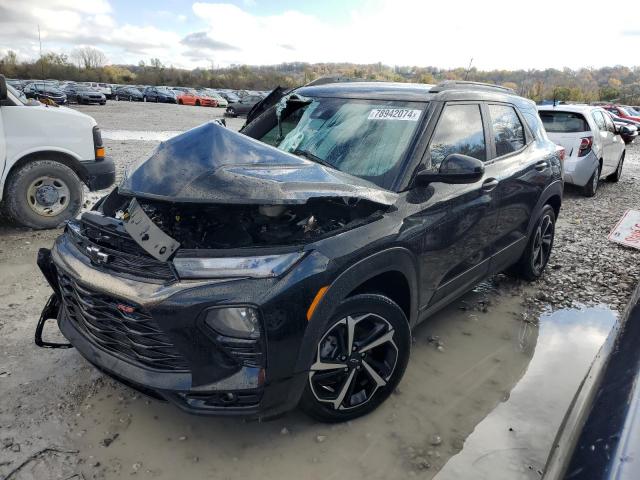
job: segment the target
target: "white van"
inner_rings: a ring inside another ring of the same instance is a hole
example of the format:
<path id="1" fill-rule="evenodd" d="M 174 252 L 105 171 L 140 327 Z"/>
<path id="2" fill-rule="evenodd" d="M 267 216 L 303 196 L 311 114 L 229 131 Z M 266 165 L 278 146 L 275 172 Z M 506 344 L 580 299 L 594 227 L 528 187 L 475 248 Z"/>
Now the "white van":
<path id="1" fill-rule="evenodd" d="M 113 160 L 105 156 L 100 130 L 92 117 L 68 108 L 44 105 L 34 100 L 27 100 L 25 96 L 6 83 L 4 76 L 0 75 L 0 191 L 3 207 L 15 221 L 25 226 L 38 229 L 55 227 L 76 216 L 82 206 L 83 182 L 92 191 L 103 189 L 112 185 L 115 179 L 115 169 Z"/>

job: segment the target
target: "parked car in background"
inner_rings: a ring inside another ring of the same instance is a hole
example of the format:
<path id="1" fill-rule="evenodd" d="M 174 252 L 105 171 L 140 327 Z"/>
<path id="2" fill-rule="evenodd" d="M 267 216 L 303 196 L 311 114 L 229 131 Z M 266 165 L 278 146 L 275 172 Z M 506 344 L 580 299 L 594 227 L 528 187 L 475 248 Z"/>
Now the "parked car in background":
<path id="1" fill-rule="evenodd" d="M 63 90 L 67 97 L 68 102 L 80 104 L 95 104 L 106 105 L 106 99 L 105 95 L 94 89 L 84 85 L 77 85 L 69 84 Z"/>
<path id="2" fill-rule="evenodd" d="M 67 108 L 52 108 L 36 103 L 32 105 L 22 99 L 21 94 L 11 87 L 5 85 L 4 77 L 0 74 L 0 196 L 8 213 L 16 222 L 31 228 L 54 228 L 77 215 L 83 203 L 83 183 L 92 191 L 110 187 L 115 179 L 115 169 L 113 160 L 106 156 L 100 130 L 92 117 Z"/>
<path id="3" fill-rule="evenodd" d="M 87 82 L 86 85 L 87 85 L 103 94 L 108 99 L 112 98 L 112 90 L 109 84 L 105 83 L 91 82 Z"/>
<path id="4" fill-rule="evenodd" d="M 17 79 L 6 79 L 7 84 L 12 86 L 13 88 L 17 90 L 22 91 L 24 86 L 22 81 Z"/>
<path id="5" fill-rule="evenodd" d="M 30 98 L 38 100 L 42 100 L 47 99 L 52 101 L 59 105 L 67 104 L 67 96 L 63 91 L 52 85 L 41 82 L 33 82 L 35 83 L 30 83 L 24 87 L 23 92 L 27 98 Z"/>
<path id="6" fill-rule="evenodd" d="M 114 93 L 114 99 L 118 101 L 122 100 L 133 101 L 143 101 L 143 94 L 135 87 L 124 86 L 116 89 Z"/>
<path id="7" fill-rule="evenodd" d="M 240 115 L 246 115 L 254 106 L 254 105 L 263 100 L 263 98 L 259 96 L 255 95 L 248 95 L 237 101 L 239 102 L 229 103 L 225 111 L 225 116 L 236 117 Z"/>
<path id="8" fill-rule="evenodd" d="M 619 131 L 622 138 L 626 144 L 630 144 L 637 138 L 640 126 L 640 122 L 636 122 L 632 120 L 622 118 L 610 112 L 607 112 L 612 119 L 616 127 Z"/>
<path id="9" fill-rule="evenodd" d="M 240 97 L 238 96 L 234 93 L 230 91 L 224 90 L 218 90 L 218 92 L 221 96 L 227 100 L 228 104 L 235 103 L 240 101 Z"/>
<path id="10" fill-rule="evenodd" d="M 216 100 L 218 108 L 219 107 L 223 107 L 223 108 L 228 106 L 228 101 L 223 97 L 216 91 L 212 89 L 206 88 L 208 89 L 204 89 L 207 91 L 209 96 Z"/>
<path id="11" fill-rule="evenodd" d="M 623 107 L 619 105 L 605 105 L 601 107 L 609 112 L 614 114 L 622 118 L 628 119 L 640 122 L 640 116 L 633 115 Z"/>
<path id="12" fill-rule="evenodd" d="M 214 96 L 205 88 L 195 89 L 201 100 L 203 106 L 217 107 L 218 103 Z"/>
<path id="13" fill-rule="evenodd" d="M 175 92 L 178 104 L 184 105 L 201 106 L 203 103 L 203 98 L 198 94 L 196 90 L 191 88 L 185 87 L 173 87 L 173 91 Z"/>
<path id="14" fill-rule="evenodd" d="M 167 103 L 177 103 L 176 94 L 171 90 L 163 87 L 149 86 L 144 89 L 142 93 L 143 100 L 144 102 Z"/>
<path id="15" fill-rule="evenodd" d="M 168 140 L 134 170 L 93 210 L 70 222 L 51 250 L 40 250 L 38 264 L 56 292 L 43 311 L 37 330 L 49 319 L 57 319 L 59 328 L 76 350 L 103 371 L 126 384 L 164 398 L 191 413 L 269 418 L 299 406 L 311 416 L 324 422 L 344 422 L 373 412 L 395 391 L 409 361 L 412 328 L 488 276 L 507 269 L 529 281 L 542 275 L 553 247 L 555 224 L 562 203 L 561 169 L 555 146 L 547 137 L 533 103 L 501 87 L 453 82 L 437 86 L 370 82 L 303 87 L 283 98 L 239 133 L 210 122 Z M 111 261 L 92 261 L 92 255 L 106 254 Z M 168 178 L 165 171 L 182 173 Z"/>
<path id="16" fill-rule="evenodd" d="M 600 178 L 605 177 L 612 181 L 617 182 L 621 176 L 625 154 L 625 143 L 621 137 L 611 117 L 606 111 L 599 107 L 583 105 L 560 105 L 556 106 L 539 106 L 538 111 L 548 135 L 551 140 L 565 148 L 564 177 L 566 182 L 581 187 L 585 196 L 592 197 L 596 192 Z"/>

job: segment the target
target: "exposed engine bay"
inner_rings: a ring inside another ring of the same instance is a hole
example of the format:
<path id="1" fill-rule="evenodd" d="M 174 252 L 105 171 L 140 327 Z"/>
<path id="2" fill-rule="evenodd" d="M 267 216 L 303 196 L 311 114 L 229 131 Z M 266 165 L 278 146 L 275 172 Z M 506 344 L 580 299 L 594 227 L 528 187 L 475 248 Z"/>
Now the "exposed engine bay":
<path id="1" fill-rule="evenodd" d="M 378 218 L 386 207 L 366 200 L 323 197 L 309 199 L 306 203 L 293 205 L 247 205 L 175 203 L 137 198 L 139 205 L 153 223 L 173 239 L 184 249 L 221 249 L 268 246 L 282 246 L 309 243 L 325 236 L 362 225 Z M 105 201 L 101 207 L 103 215 L 127 222 L 129 218 L 130 197 L 118 195 L 115 190 Z"/>

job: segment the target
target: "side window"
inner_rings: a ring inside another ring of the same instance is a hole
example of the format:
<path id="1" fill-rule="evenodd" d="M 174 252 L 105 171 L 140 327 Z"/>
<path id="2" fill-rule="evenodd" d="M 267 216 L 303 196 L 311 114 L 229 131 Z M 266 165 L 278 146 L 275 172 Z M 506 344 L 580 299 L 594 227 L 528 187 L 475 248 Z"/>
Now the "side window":
<path id="1" fill-rule="evenodd" d="M 615 127 L 613 122 L 610 116 L 607 115 L 605 118 L 606 128 L 609 131 L 613 133 L 615 133 Z"/>
<path id="2" fill-rule="evenodd" d="M 523 148 L 526 143 L 524 129 L 522 124 L 514 108 L 506 105 L 501 105 L 491 104 L 488 105 L 494 136 L 497 157 L 503 156 Z"/>
<path id="3" fill-rule="evenodd" d="M 448 155 L 455 153 L 467 155 L 483 161 L 486 160 L 486 149 L 484 131 L 479 105 L 475 104 L 453 105 L 449 103 L 444 109 L 439 119 L 430 143 L 429 149 L 432 167 L 436 170 Z"/>
<path id="4" fill-rule="evenodd" d="M 592 115 L 594 120 L 600 131 L 606 131 L 606 124 L 605 119 L 603 113 L 599 111 L 595 111 Z"/>

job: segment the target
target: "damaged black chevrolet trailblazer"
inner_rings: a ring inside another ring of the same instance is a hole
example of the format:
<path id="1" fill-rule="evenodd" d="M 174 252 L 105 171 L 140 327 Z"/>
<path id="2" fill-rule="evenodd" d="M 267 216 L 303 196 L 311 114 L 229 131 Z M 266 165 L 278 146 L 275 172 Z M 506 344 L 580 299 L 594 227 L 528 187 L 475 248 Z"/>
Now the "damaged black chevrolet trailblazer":
<path id="1" fill-rule="evenodd" d="M 355 82 L 308 86 L 288 92 L 256 116 L 238 134 L 214 123 L 204 124 L 161 144 L 149 158 L 140 162 L 95 209 L 70 222 L 51 250 L 40 251 L 38 264 L 55 291 L 44 310 L 36 334 L 38 344 L 49 346 L 41 336 L 46 319 L 56 319 L 65 338 L 93 365 L 125 384 L 193 413 L 269 418 L 299 406 L 317 420 L 333 422 L 352 419 L 372 411 L 385 400 L 401 380 L 409 359 L 411 328 L 489 275 L 508 270 L 532 281 L 542 274 L 550 254 L 562 195 L 561 166 L 556 147 L 547 138 L 533 103 L 501 87 L 459 82 L 430 85 Z"/>

